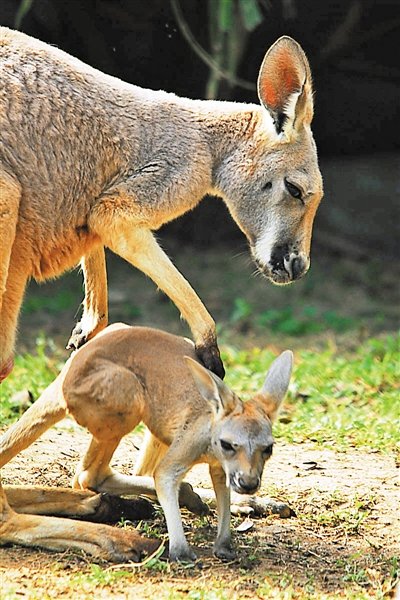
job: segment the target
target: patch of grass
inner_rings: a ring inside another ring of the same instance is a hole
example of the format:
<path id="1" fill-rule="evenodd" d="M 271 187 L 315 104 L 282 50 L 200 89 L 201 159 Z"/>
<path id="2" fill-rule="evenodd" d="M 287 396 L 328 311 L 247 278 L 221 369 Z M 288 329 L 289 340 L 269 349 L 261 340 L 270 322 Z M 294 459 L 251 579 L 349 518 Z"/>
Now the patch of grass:
<path id="1" fill-rule="evenodd" d="M 400 450 L 400 404 L 398 400 L 400 388 L 400 335 L 389 335 L 384 337 L 370 339 L 361 344 L 355 352 L 344 354 L 331 345 L 319 352 L 304 350 L 296 352 L 293 378 L 280 420 L 275 424 L 275 436 L 290 442 L 312 441 L 337 450 L 343 450 L 350 447 L 363 447 L 386 452 Z M 225 349 L 223 356 L 227 371 L 226 381 L 245 398 L 261 388 L 268 368 L 274 357 L 269 349 L 254 348 L 248 351 L 237 350 L 231 347 Z"/>
<path id="2" fill-rule="evenodd" d="M 278 309 L 270 309 L 257 313 L 246 299 L 239 297 L 234 300 L 230 321 L 242 329 L 255 325 L 259 327 L 266 328 L 273 332 L 291 336 L 299 336 L 318 333 L 328 330 L 338 333 L 342 333 L 356 327 L 360 324 L 358 320 L 344 316 L 332 310 L 321 311 L 312 305 L 306 305 L 301 308 L 294 309 L 290 306 Z"/>
<path id="3" fill-rule="evenodd" d="M 0 426 L 10 423 L 20 416 L 27 408 L 27 404 L 21 404 L 12 400 L 13 396 L 17 393 L 26 390 L 30 391 L 35 400 L 45 388 L 52 382 L 59 372 L 63 363 L 60 359 L 59 353 L 52 342 L 47 340 L 42 336 L 37 339 L 36 346 L 36 352 L 33 354 L 18 355 L 15 360 L 15 366 L 13 371 L 9 377 L 4 380 L 0 386 Z"/>
<path id="4" fill-rule="evenodd" d="M 109 587 L 118 581 L 122 578 L 129 577 L 131 576 L 131 571 L 121 569 L 115 570 L 105 569 L 96 564 L 90 564 L 90 573 L 82 573 L 75 575 L 70 582 L 81 587 L 91 587 L 95 588 L 102 587 Z"/>
<path id="5" fill-rule="evenodd" d="M 328 529 L 332 532 L 346 536 L 364 535 L 368 529 L 369 524 L 368 520 L 375 505 L 376 500 L 373 495 L 362 495 L 355 494 L 353 497 L 343 496 L 340 490 L 335 490 L 327 494 L 323 494 L 319 492 L 314 495 L 308 494 L 308 501 L 298 516 L 303 522 L 314 529 L 319 529 L 322 535 Z M 318 510 L 314 510 L 316 505 L 318 505 Z"/>
<path id="6" fill-rule="evenodd" d="M 70 309 L 70 307 L 76 305 L 76 295 L 71 291 L 63 289 L 51 296 L 46 296 L 42 294 L 38 295 L 28 295 L 24 302 L 22 309 L 24 313 L 31 314 L 40 311 L 45 311 L 53 315 L 57 315 L 61 311 Z"/>

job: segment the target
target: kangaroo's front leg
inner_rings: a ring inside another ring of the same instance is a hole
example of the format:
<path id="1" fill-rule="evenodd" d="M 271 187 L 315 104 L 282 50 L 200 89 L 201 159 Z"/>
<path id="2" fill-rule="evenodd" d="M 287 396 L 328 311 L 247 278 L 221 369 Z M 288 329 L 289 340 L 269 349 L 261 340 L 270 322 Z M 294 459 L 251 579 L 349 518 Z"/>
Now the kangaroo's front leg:
<path id="1" fill-rule="evenodd" d="M 215 324 L 205 307 L 190 285 L 180 273 L 160 247 L 149 229 L 138 228 L 126 213 L 113 213 L 113 218 L 111 222 L 108 210 L 103 204 L 96 208 L 90 218 L 90 228 L 99 235 L 106 246 L 150 277 L 163 292 L 167 294 L 181 312 L 183 318 L 188 322 L 195 340 L 197 353 L 205 366 L 223 378 L 225 373 L 217 344 Z"/>
<path id="2" fill-rule="evenodd" d="M 105 256 L 103 245 L 93 249 L 91 253 L 83 257 L 81 261 L 81 266 L 84 276 L 85 294 L 82 317 L 73 330 L 67 345 L 67 349 L 77 349 L 87 341 L 93 337 L 107 325 L 108 318 L 107 278 Z"/>
<path id="3" fill-rule="evenodd" d="M 193 442 L 193 433 L 189 435 L 177 436 L 163 459 L 154 472 L 154 478 L 157 496 L 165 515 L 169 538 L 169 557 L 171 561 L 190 562 L 196 559 L 196 555 L 189 546 L 184 533 L 179 506 L 178 497 L 179 486 L 184 476 L 192 465 L 206 449 L 206 444 L 203 448 L 201 441 Z M 191 427 L 198 427 L 195 422 Z"/>
<path id="4" fill-rule="evenodd" d="M 221 466 L 210 466 L 210 473 L 216 497 L 218 518 L 218 531 L 216 540 L 214 544 L 214 554 L 219 558 L 226 560 L 233 560 L 236 555 L 235 551 L 231 548 L 230 515 L 230 488 L 226 484 L 226 475 Z"/>

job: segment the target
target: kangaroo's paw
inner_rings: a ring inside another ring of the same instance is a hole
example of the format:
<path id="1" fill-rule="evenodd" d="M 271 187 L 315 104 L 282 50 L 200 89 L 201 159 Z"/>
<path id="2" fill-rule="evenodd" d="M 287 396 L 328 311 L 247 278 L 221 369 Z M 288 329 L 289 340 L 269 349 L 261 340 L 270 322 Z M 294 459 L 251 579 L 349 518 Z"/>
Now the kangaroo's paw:
<path id="1" fill-rule="evenodd" d="M 83 317 L 76 325 L 73 330 L 67 344 L 66 349 L 70 349 L 75 350 L 84 345 L 87 341 L 91 339 L 98 333 L 105 328 L 107 324 L 106 319 L 101 319 L 95 322 L 90 319 L 86 319 Z"/>
<path id="2" fill-rule="evenodd" d="M 223 379 L 225 375 L 225 370 L 220 356 L 220 352 L 216 342 L 213 342 L 209 344 L 202 344 L 196 345 L 196 353 L 199 358 L 202 362 L 205 367 Z"/>
<path id="3" fill-rule="evenodd" d="M 13 369 L 14 365 L 14 361 L 13 357 L 10 357 L 9 359 L 5 361 L 1 366 L 0 364 L 0 383 L 10 374 Z"/>
<path id="4" fill-rule="evenodd" d="M 82 346 L 88 339 L 88 335 L 83 330 L 79 322 L 72 331 L 72 332 L 67 344 L 66 349 L 70 349 L 75 350 Z"/>
<path id="5" fill-rule="evenodd" d="M 263 498 L 255 496 L 241 495 L 233 492 L 231 498 L 231 513 L 237 515 L 246 515 L 251 514 L 255 516 L 267 516 L 272 514 L 276 514 L 283 518 L 288 518 L 296 516 L 295 511 L 286 504 L 282 502 L 278 502 L 269 498 Z"/>

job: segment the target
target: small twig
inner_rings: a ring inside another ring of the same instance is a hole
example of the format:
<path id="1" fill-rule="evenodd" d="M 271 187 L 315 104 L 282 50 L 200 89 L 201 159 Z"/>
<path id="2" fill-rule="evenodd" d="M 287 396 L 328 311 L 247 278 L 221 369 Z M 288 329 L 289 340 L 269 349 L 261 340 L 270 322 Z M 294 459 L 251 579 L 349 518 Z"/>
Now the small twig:
<path id="1" fill-rule="evenodd" d="M 183 36 L 193 50 L 199 57 L 209 68 L 232 84 L 248 90 L 255 91 L 257 86 L 253 83 L 238 77 L 223 70 L 204 49 L 195 38 L 184 17 L 180 6 L 178 0 L 170 0 L 173 13 L 179 28 Z"/>
<path id="2" fill-rule="evenodd" d="M 307 554 L 311 555 L 324 562 L 328 563 L 331 561 L 319 555 L 311 550 L 307 549 L 306 552 Z"/>
<path id="3" fill-rule="evenodd" d="M 144 560 L 139 563 L 130 562 L 111 566 L 104 570 L 109 571 L 124 568 L 142 568 L 152 560 L 157 559 L 162 555 L 165 549 L 164 543 L 162 543 L 155 551 Z"/>

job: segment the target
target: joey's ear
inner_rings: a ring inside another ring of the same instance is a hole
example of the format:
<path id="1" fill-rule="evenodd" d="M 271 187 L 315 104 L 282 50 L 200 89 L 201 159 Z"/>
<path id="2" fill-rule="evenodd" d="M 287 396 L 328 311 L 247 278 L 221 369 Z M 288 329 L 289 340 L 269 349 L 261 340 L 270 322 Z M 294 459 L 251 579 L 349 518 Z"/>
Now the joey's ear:
<path id="1" fill-rule="evenodd" d="M 217 413 L 229 414 L 239 406 L 240 402 L 234 394 L 219 377 L 188 356 L 185 356 L 184 358 L 199 391 L 203 398 L 207 400 L 213 407 Z"/>
<path id="2" fill-rule="evenodd" d="M 277 133 L 288 133 L 293 129 L 299 129 L 303 123 L 310 124 L 313 116 L 313 106 L 311 73 L 308 61 L 304 52 L 299 44 L 289 37 L 283 36 L 276 41 L 267 52 L 262 63 L 259 74 L 257 87 L 260 101 L 272 117 Z"/>
<path id="3" fill-rule="evenodd" d="M 273 421 L 277 414 L 280 406 L 287 392 L 291 376 L 293 364 L 293 353 L 287 349 L 277 358 L 274 361 L 270 367 L 268 372 L 260 395 L 266 408 L 269 418 Z"/>

